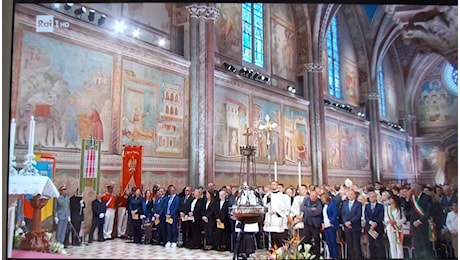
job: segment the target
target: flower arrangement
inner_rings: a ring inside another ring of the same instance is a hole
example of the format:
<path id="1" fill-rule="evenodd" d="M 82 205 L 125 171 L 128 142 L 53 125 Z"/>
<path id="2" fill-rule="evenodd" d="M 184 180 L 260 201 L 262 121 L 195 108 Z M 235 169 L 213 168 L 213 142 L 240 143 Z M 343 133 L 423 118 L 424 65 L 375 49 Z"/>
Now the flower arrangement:
<path id="1" fill-rule="evenodd" d="M 64 248 L 64 245 L 56 242 L 54 242 L 53 244 L 52 242 L 50 249 L 51 253 L 63 254 L 67 254 L 67 253 Z"/>
<path id="2" fill-rule="evenodd" d="M 286 242 L 283 246 L 278 248 L 277 249 L 276 245 L 274 249 L 267 252 L 269 260 L 305 260 L 316 259 L 316 255 L 310 253 L 311 245 L 306 243 L 302 243 L 302 239 L 297 235 L 290 240 Z M 321 255 L 319 259 L 324 259 Z"/>

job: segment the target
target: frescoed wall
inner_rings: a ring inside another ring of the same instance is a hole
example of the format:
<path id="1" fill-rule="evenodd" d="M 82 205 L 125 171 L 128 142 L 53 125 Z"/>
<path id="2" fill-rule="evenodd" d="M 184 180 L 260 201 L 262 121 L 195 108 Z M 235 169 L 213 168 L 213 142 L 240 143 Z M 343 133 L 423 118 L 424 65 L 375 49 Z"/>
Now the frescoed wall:
<path id="1" fill-rule="evenodd" d="M 344 70 L 343 68 L 345 85 L 344 94 L 346 98 L 347 103 L 352 104 L 350 105 L 358 106 L 358 77 L 357 66 L 351 62 L 344 62 Z"/>
<path id="2" fill-rule="evenodd" d="M 271 49 L 272 57 L 272 72 L 276 75 L 288 80 L 295 81 L 295 66 L 296 62 L 295 57 L 295 52 L 296 48 L 295 43 L 296 42 L 294 32 L 290 29 L 280 24 L 274 20 L 272 20 L 272 25 L 271 29 L 272 33 L 272 51 Z"/>
<path id="3" fill-rule="evenodd" d="M 281 128 L 281 110 L 280 105 L 263 99 L 253 98 L 252 117 L 252 127 L 254 131 L 253 135 L 254 145 L 258 147 L 257 158 L 275 160 L 283 158 L 282 154 Z"/>
<path id="4" fill-rule="evenodd" d="M 241 4 L 225 3 L 227 4 L 216 4 L 216 7 L 220 10 L 220 15 L 215 24 L 216 28 L 216 47 L 218 52 L 227 57 L 236 59 L 237 60 L 241 60 L 242 53 L 241 42 L 242 28 L 241 21 L 242 19 L 241 15 L 242 11 Z"/>
<path id="5" fill-rule="evenodd" d="M 327 160 L 327 164 L 328 168 L 336 168 L 336 169 L 341 167 L 340 162 L 340 150 L 339 146 L 340 142 L 338 123 L 336 120 L 327 119 L 325 120 L 326 136 L 326 140 Z"/>
<path id="6" fill-rule="evenodd" d="M 302 111 L 294 108 L 288 107 L 284 107 L 284 142 L 285 160 L 293 162 L 297 162 L 299 158 L 304 166 L 311 166 L 311 155 L 309 131 L 309 125 L 307 121 L 308 119 L 306 111 Z"/>
<path id="7" fill-rule="evenodd" d="M 35 116 L 36 124 L 35 144 L 45 148 L 79 148 L 81 144 L 81 139 L 91 136 L 102 141 L 102 151 L 108 151 L 110 142 L 111 110 L 113 57 L 107 54 L 66 42 L 54 39 L 41 34 L 23 31 L 19 69 L 18 91 L 17 99 L 12 102 L 16 106 L 17 134 L 17 144 L 28 144 L 29 123 L 31 115 Z"/>
<path id="8" fill-rule="evenodd" d="M 147 26 L 155 28 L 169 34 L 171 30 L 171 16 L 172 4 L 162 3 L 130 3 L 128 4 L 123 4 L 123 15 L 126 19 L 130 19 L 140 23 Z"/>
<path id="9" fill-rule="evenodd" d="M 341 159 L 341 164 L 342 168 L 347 170 L 352 169 L 356 169 L 356 134 L 354 126 L 346 123 L 341 122 L 339 126 L 340 149 Z"/>
<path id="10" fill-rule="evenodd" d="M 453 94 L 446 85 L 446 80 L 449 80 L 450 75 L 443 75 L 447 65 L 447 62 L 442 62 L 432 70 L 430 74 L 424 79 L 420 94 L 420 97 L 418 103 L 418 120 L 421 128 L 429 128 L 431 127 L 455 125 L 458 123 L 458 96 Z"/>
<path id="11" fill-rule="evenodd" d="M 356 146 L 357 154 L 356 158 L 357 168 L 363 170 L 369 170 L 370 168 L 370 143 L 369 130 L 364 128 L 358 127 L 355 128 L 356 134 Z"/>
<path id="12" fill-rule="evenodd" d="M 382 171 L 385 176 L 393 176 L 393 178 L 399 178 L 405 175 L 410 175 L 413 171 L 411 161 L 412 163 L 412 152 L 411 143 L 402 136 L 400 137 L 383 133 L 382 132 L 381 138 L 382 160 Z"/>
<path id="13" fill-rule="evenodd" d="M 421 143 L 417 145 L 418 163 L 419 163 L 418 168 L 419 171 L 434 171 L 435 169 L 433 162 L 433 151 L 435 151 L 435 149 L 439 149 L 439 144 L 431 143 Z"/>
<path id="14" fill-rule="evenodd" d="M 247 131 L 249 118 L 249 97 L 239 92 L 229 90 L 222 87 L 215 87 L 215 101 L 214 105 L 215 111 L 215 138 L 214 140 L 216 156 L 240 158 L 239 147 L 245 145 L 253 145 L 251 144 L 246 144 L 246 138 L 243 134 Z M 251 128 L 249 132 L 253 132 Z M 252 135 L 249 140 L 252 140 Z"/>
<path id="15" fill-rule="evenodd" d="M 143 156 L 151 156 L 180 157 L 183 155 L 184 117 L 184 78 L 180 76 L 155 68 L 146 66 L 129 60 L 123 60 L 123 85 L 122 136 L 122 144 L 137 145 L 144 145 Z"/>

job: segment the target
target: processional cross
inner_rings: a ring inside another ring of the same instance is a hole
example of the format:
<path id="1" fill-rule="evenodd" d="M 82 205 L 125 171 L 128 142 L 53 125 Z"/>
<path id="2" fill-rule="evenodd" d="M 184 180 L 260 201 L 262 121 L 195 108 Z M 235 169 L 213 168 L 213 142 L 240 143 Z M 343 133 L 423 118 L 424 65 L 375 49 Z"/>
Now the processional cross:
<path id="1" fill-rule="evenodd" d="M 267 153 L 268 160 L 270 160 L 270 158 L 269 147 L 271 143 L 270 138 L 270 134 L 273 129 L 274 128 L 278 126 L 277 123 L 273 122 L 271 122 L 270 117 L 268 114 L 265 117 L 265 124 L 260 124 L 258 128 L 266 133 L 266 137 Z"/>

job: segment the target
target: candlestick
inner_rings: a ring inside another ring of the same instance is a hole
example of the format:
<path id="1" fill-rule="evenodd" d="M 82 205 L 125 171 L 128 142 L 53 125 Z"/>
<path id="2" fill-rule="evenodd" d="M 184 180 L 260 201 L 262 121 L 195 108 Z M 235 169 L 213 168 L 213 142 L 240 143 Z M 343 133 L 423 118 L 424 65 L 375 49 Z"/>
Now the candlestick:
<path id="1" fill-rule="evenodd" d="M 277 163 L 275 159 L 274 164 L 274 180 L 277 181 Z"/>
<path id="2" fill-rule="evenodd" d="M 301 185 L 301 162 L 299 159 L 298 164 L 298 182 L 300 188 Z"/>
<path id="3" fill-rule="evenodd" d="M 16 122 L 14 118 L 11 120 L 10 133 L 10 145 L 9 149 L 10 149 L 9 157 L 10 162 L 14 161 L 14 152 L 15 140 L 16 126 Z"/>
<path id="4" fill-rule="evenodd" d="M 32 116 L 30 121 L 29 130 L 28 148 L 28 155 L 33 155 L 34 143 L 35 125 L 35 123 L 34 116 Z"/>

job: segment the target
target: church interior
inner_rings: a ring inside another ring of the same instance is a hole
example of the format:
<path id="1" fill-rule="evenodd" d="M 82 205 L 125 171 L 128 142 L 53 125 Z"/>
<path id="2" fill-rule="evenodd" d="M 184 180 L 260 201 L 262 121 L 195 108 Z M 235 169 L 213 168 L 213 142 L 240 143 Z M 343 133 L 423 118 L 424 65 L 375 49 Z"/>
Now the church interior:
<path id="1" fill-rule="evenodd" d="M 52 170 L 39 170 L 49 176 L 56 187 L 66 186 L 70 194 L 81 194 L 89 206 L 96 194 L 105 192 L 107 185 L 113 185 L 115 195 L 134 186 L 150 189 L 155 185 L 166 187 L 172 183 L 179 191 L 184 187 L 237 185 L 247 181 L 252 185 L 268 185 L 274 178 L 285 185 L 314 184 L 342 185 L 347 177 L 360 186 L 377 182 L 386 183 L 456 184 L 458 180 L 458 12 L 457 5 L 389 5 L 300 3 L 197 3 L 99 2 L 85 1 L 81 3 L 15 3 L 12 17 L 10 89 L 2 88 L 9 93 L 9 120 L 15 119 L 14 157 L 18 169 L 24 166 L 31 149 L 37 161 L 52 157 Z M 244 154 L 248 147 L 255 151 L 250 155 Z"/>

